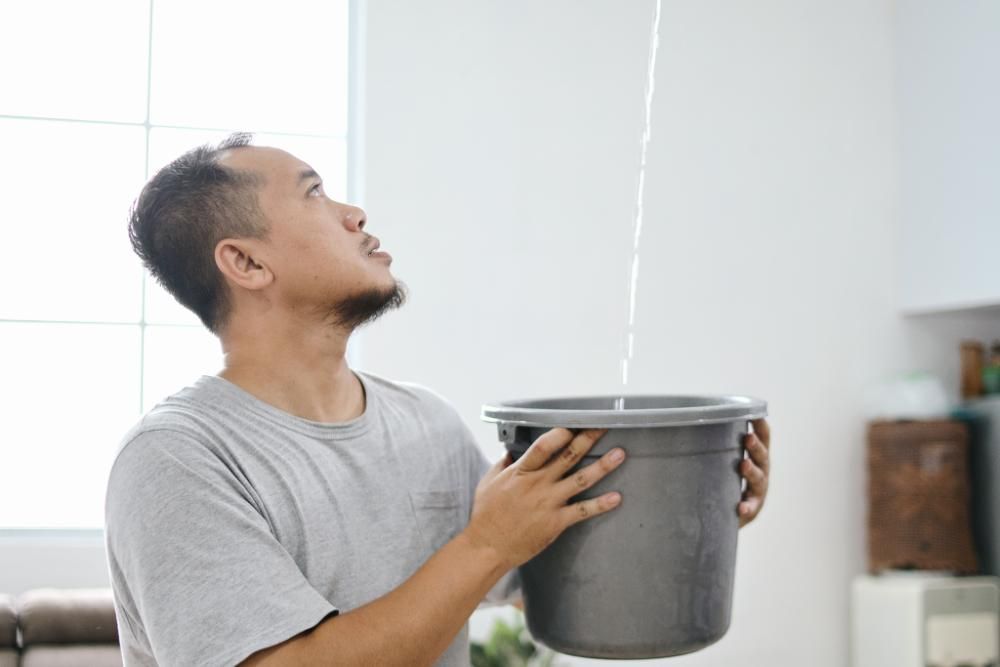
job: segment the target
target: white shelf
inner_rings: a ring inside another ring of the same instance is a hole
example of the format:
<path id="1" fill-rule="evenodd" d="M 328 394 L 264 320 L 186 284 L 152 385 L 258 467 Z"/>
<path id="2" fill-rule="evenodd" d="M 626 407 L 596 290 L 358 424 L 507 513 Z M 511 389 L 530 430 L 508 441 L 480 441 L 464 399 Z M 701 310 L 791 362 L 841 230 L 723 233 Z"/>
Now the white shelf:
<path id="1" fill-rule="evenodd" d="M 897 5 L 897 29 L 896 52 L 900 132 L 901 298 L 904 314 L 919 314 L 976 310 L 1000 306 L 1000 143 L 1000 27 L 1000 2 L 901 0 Z"/>
<path id="2" fill-rule="evenodd" d="M 935 316 L 940 315 L 968 316 L 968 315 L 1000 318 L 1000 298 L 976 302 L 949 302 L 908 307 L 904 306 L 901 310 L 902 314 L 908 317 Z"/>

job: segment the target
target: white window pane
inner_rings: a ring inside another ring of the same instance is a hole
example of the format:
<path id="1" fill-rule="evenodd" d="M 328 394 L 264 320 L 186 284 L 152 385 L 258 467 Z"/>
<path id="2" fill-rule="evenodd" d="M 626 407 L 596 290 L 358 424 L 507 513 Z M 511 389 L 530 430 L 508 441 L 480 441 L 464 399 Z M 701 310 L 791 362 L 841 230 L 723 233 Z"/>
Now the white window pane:
<path id="1" fill-rule="evenodd" d="M 0 182 L 5 184 L 0 202 L 0 221 L 4 242 L 0 244 L 0 283 L 7 287 L 0 302 L 0 318 L 139 322 L 141 307 L 141 269 L 128 241 L 127 220 L 129 205 L 141 189 L 145 155 L 145 135 L 142 127 L 100 125 L 81 123 L 0 119 Z"/>
<path id="2" fill-rule="evenodd" d="M 140 330 L 138 325 L 81 325 L 0 323 L 0 366 L 4 375 L 0 387 L 0 404 L 5 408 L 2 423 L 3 463 L 0 467 L 0 528 L 56 527 L 62 529 L 103 526 L 103 502 L 108 472 L 121 439 L 139 417 L 139 350 Z"/>
<path id="3" fill-rule="evenodd" d="M 5 5 L 0 29 L 0 114 L 45 116 L 97 120 L 112 120 L 141 123 L 145 119 L 148 58 L 149 2 L 134 0 L 47 0 L 18 2 Z"/>
<path id="4" fill-rule="evenodd" d="M 204 327 L 150 326 L 146 330 L 144 348 L 144 405 L 143 410 L 147 411 L 163 399 L 197 380 L 200 375 L 216 375 L 223 367 L 220 341 Z"/>
<path id="5" fill-rule="evenodd" d="M 151 116 L 153 124 L 222 128 L 235 126 L 242 129 L 334 135 L 346 135 L 348 26 L 347 0 L 287 0 L 281 3 L 264 0 L 219 0 L 211 2 L 196 0 L 172 0 L 154 3 Z"/>
<path id="6" fill-rule="evenodd" d="M 254 145 L 277 147 L 287 151 L 309 164 L 323 177 L 326 191 L 331 198 L 341 201 L 346 200 L 346 145 L 344 140 L 286 136 L 261 133 L 254 136 Z M 216 143 L 228 135 L 228 131 L 217 132 L 153 127 L 150 136 L 150 171 L 151 175 L 188 150 L 204 143 Z M 149 277 L 146 282 L 146 321 L 151 323 L 196 325 L 200 323 L 194 315 L 182 306 L 153 279 Z"/>

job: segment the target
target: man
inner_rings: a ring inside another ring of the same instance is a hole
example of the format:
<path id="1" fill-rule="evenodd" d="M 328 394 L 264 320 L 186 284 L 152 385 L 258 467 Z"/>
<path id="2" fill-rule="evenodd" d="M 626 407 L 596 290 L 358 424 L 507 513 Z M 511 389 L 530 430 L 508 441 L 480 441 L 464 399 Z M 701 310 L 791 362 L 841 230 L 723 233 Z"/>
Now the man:
<path id="1" fill-rule="evenodd" d="M 154 176 L 134 204 L 128 229 L 134 248 L 155 277 L 221 339 L 225 368 L 216 376 L 206 376 L 155 406 L 125 437 L 109 480 L 106 511 L 108 555 L 123 653 L 127 665 L 468 665 L 467 619 L 482 601 L 514 601 L 516 582 L 510 571 L 545 548 L 569 525 L 612 510 L 621 500 L 616 492 L 570 504 L 572 498 L 620 466 L 624 453 L 617 449 L 568 476 L 601 432 L 547 431 L 515 464 L 508 456 L 490 467 L 451 405 L 426 389 L 352 371 L 344 361 L 348 337 L 355 328 L 403 302 L 403 290 L 390 271 L 391 258 L 367 231 L 364 211 L 326 198 L 319 174 L 284 150 L 251 146 L 248 135 L 235 134 L 217 147 L 204 146 L 186 154 Z M 767 424 L 759 421 L 746 443 L 753 460 L 743 462 L 748 489 L 738 509 L 742 525 L 757 516 L 767 491 Z"/>

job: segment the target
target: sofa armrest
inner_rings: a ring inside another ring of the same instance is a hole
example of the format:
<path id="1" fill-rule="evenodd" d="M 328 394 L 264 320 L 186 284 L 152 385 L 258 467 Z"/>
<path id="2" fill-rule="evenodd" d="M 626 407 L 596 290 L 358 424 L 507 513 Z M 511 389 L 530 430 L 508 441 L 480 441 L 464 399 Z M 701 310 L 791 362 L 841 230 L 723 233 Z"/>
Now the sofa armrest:
<path id="1" fill-rule="evenodd" d="M 0 594 L 0 650 L 17 648 L 17 618 L 14 605 L 13 600 L 9 595 Z"/>
<path id="2" fill-rule="evenodd" d="M 21 594 L 16 601 L 17 622 L 21 632 L 21 644 L 25 648 L 40 644 L 52 645 L 71 644 L 118 644 L 118 636 L 111 589 L 37 589 Z"/>

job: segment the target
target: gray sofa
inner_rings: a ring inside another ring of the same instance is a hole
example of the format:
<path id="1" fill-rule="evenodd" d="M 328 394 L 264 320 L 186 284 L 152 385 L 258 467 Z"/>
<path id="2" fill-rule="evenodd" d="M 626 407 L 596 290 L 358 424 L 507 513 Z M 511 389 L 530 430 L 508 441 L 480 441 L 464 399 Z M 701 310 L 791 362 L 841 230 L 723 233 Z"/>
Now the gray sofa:
<path id="1" fill-rule="evenodd" d="M 122 662 L 110 589 L 84 589 L 74 590 L 40 589 L 27 592 L 15 598 L 0 594 L 0 667 L 121 667 Z"/>

